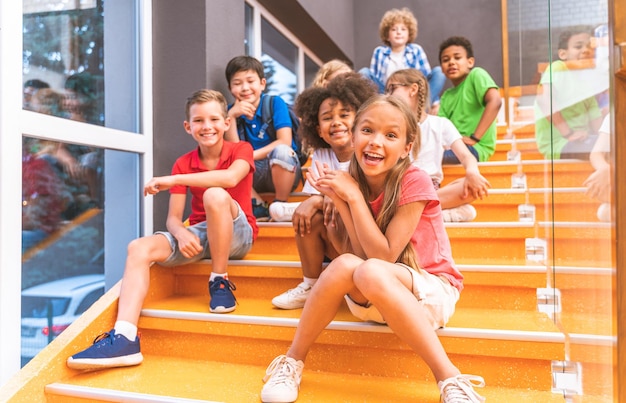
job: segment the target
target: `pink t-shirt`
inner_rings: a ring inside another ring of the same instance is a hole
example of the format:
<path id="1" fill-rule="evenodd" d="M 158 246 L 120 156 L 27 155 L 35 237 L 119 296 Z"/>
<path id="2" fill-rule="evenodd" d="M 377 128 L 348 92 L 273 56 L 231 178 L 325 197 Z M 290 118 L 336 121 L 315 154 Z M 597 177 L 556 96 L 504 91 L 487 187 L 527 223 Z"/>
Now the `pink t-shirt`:
<path id="1" fill-rule="evenodd" d="M 411 240 L 417 255 L 417 259 L 421 268 L 432 274 L 442 275 L 448 279 L 450 283 L 460 291 L 463 289 L 463 277 L 456 267 L 452 256 L 450 242 L 445 229 L 439 200 L 429 175 L 415 166 L 411 166 L 407 171 L 402 179 L 399 206 L 418 201 L 427 201 L 426 205 Z M 384 193 L 381 193 L 378 198 L 370 203 L 375 218 L 382 208 Z"/>
<path id="2" fill-rule="evenodd" d="M 237 159 L 241 159 L 247 162 L 251 168 L 249 173 L 238 184 L 231 188 L 225 189 L 238 204 L 246 215 L 247 220 L 253 229 L 253 239 L 256 239 L 258 232 L 258 227 L 252 211 L 251 198 L 251 194 L 253 175 L 255 168 L 253 157 L 253 151 L 251 145 L 246 142 L 241 142 L 235 143 L 224 141 L 220 159 L 215 170 L 226 169 Z M 170 193 L 175 194 L 186 194 L 188 188 L 192 195 L 191 204 L 191 208 L 192 212 L 189 219 L 191 225 L 206 221 L 206 217 L 202 200 L 206 188 L 181 186 L 170 187 Z M 172 175 L 202 172 L 209 171 L 202 164 L 199 157 L 198 148 L 178 158 L 175 163 L 172 169 Z"/>

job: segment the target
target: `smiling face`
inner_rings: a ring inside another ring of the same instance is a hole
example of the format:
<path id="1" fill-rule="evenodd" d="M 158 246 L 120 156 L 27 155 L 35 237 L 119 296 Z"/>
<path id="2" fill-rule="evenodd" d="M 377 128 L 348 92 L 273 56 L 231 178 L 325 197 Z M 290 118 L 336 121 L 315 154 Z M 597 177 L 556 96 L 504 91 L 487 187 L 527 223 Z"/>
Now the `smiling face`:
<path id="1" fill-rule="evenodd" d="M 265 88 L 266 84 L 265 78 L 260 78 L 256 71 L 252 70 L 238 71 L 232 77 L 230 83 L 230 90 L 234 98 L 235 98 L 239 101 L 245 101 L 257 106 L 259 102 L 261 95 Z"/>
<path id="2" fill-rule="evenodd" d="M 567 43 L 567 49 L 558 49 L 558 55 L 560 59 L 565 61 L 570 60 L 579 60 L 588 59 L 593 56 L 593 52 L 590 39 L 590 34 L 586 33 L 578 33 L 570 37 Z"/>
<path id="3" fill-rule="evenodd" d="M 370 184 L 384 182 L 388 172 L 402 159 L 408 157 L 412 144 L 407 139 L 407 123 L 401 110 L 387 103 L 376 103 L 369 106 L 366 110 L 362 111 L 355 126 L 354 137 L 355 158 Z"/>
<path id="4" fill-rule="evenodd" d="M 344 106 L 338 99 L 328 98 L 321 103 L 318 114 L 318 135 L 327 143 L 328 143 L 337 156 L 341 161 L 345 161 L 351 156 L 353 149 L 351 128 L 354 122 L 355 112 L 352 108 Z"/>
<path id="5" fill-rule="evenodd" d="M 209 102 L 196 103 L 190 106 L 189 111 L 189 120 L 184 122 L 184 128 L 194 139 L 200 147 L 210 147 L 222 143 L 224 132 L 227 131 L 230 125 L 230 119 L 224 116 L 223 107 L 216 101 L 207 101 Z"/>
<path id="6" fill-rule="evenodd" d="M 452 45 L 443 50 L 441 54 L 441 58 L 440 62 L 442 70 L 446 77 L 451 80 L 454 85 L 456 86 L 462 82 L 467 76 L 474 65 L 474 57 L 467 57 L 467 52 L 464 47 L 456 45 Z"/>

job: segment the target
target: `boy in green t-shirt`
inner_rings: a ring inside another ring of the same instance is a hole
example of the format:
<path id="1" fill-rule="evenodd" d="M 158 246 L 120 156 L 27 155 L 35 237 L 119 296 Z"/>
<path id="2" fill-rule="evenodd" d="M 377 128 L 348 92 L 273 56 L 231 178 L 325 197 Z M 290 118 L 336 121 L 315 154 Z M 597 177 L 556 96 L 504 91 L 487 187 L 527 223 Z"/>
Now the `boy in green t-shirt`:
<path id="1" fill-rule="evenodd" d="M 565 31 L 559 36 L 558 51 L 559 60 L 552 62 L 542 75 L 539 85 L 535 105 L 535 135 L 539 151 L 547 158 L 562 159 L 566 158 L 587 159 L 596 141 L 598 130 L 602 122 L 602 114 L 593 91 L 583 74 L 591 72 L 590 67 L 593 61 L 593 54 L 590 44 L 590 33 L 585 31 Z"/>
<path id="2" fill-rule="evenodd" d="M 440 46 L 439 58 L 442 69 L 446 77 L 452 81 L 454 87 L 446 90 L 442 96 L 438 115 L 450 119 L 461 134 L 465 144 L 478 161 L 486 161 L 495 153 L 496 137 L 496 126 L 495 121 L 502 102 L 497 85 L 489 74 L 484 69 L 474 66 L 474 59 L 472 45 L 468 39 L 459 36 L 449 38 L 442 42 Z M 445 150 L 443 158 L 443 164 L 460 164 L 459 160 L 451 150 Z"/>

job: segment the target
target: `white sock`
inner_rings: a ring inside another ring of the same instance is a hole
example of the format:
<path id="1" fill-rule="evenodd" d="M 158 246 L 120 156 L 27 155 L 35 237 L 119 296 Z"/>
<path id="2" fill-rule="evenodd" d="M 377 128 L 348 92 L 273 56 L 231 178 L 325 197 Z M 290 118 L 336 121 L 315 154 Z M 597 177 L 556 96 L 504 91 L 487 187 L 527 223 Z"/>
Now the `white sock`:
<path id="1" fill-rule="evenodd" d="M 228 273 L 219 273 L 211 272 L 210 279 L 210 281 L 214 281 L 215 279 L 215 277 L 222 277 L 226 279 L 228 279 Z"/>
<path id="2" fill-rule="evenodd" d="M 317 281 L 319 279 L 317 278 L 313 278 L 303 277 L 303 281 L 308 285 L 311 287 L 313 287 Z"/>
<path id="3" fill-rule="evenodd" d="M 126 337 L 128 340 L 133 341 L 136 339 L 137 333 L 137 326 L 129 322 L 125 321 L 116 321 L 114 328 L 116 334 L 120 334 Z"/>

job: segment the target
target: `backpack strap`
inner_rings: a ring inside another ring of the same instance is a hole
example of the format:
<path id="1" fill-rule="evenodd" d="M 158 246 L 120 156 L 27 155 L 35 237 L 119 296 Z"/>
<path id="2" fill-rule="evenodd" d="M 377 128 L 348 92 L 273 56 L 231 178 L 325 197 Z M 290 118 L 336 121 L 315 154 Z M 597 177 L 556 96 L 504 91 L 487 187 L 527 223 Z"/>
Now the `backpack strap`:
<path id="1" fill-rule="evenodd" d="M 274 107 L 273 105 L 274 95 L 266 95 L 262 97 L 261 112 L 261 116 L 264 124 L 262 129 L 264 129 L 268 135 L 272 140 L 276 140 L 276 131 L 273 125 L 273 117 Z"/>

